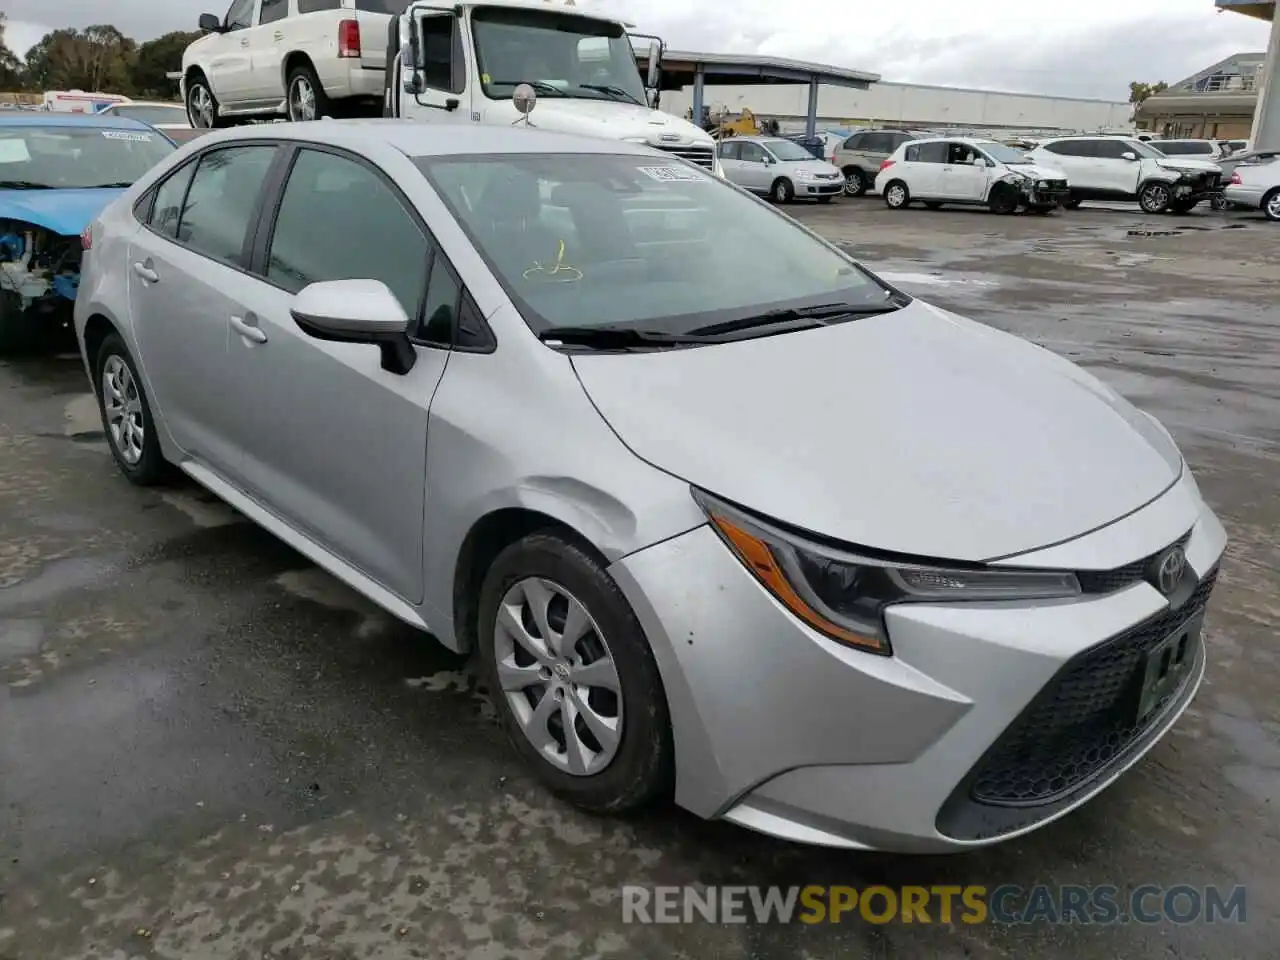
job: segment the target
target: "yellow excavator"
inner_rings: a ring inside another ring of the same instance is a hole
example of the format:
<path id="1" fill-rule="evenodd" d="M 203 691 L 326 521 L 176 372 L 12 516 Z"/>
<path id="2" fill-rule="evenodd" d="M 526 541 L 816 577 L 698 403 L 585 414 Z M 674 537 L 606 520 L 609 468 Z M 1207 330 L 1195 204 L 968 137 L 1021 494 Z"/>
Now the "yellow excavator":
<path id="1" fill-rule="evenodd" d="M 738 115 L 731 114 L 726 106 L 721 105 L 715 108 L 704 107 L 700 126 L 719 140 L 737 136 L 777 135 L 778 125 L 776 120 L 758 121 L 750 109 L 744 107 Z M 686 118 L 692 121 L 692 108 L 686 114 Z"/>

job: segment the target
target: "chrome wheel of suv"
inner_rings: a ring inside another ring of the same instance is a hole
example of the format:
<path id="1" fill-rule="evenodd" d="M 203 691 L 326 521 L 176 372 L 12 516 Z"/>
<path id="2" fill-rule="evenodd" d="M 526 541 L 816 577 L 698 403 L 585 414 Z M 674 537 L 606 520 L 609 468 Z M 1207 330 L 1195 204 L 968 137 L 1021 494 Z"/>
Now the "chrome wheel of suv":
<path id="1" fill-rule="evenodd" d="M 861 196 L 866 192 L 867 188 L 866 178 L 860 168 L 852 167 L 845 171 L 845 181 L 844 192 L 846 196 Z"/>
<path id="2" fill-rule="evenodd" d="M 1152 214 L 1164 213 L 1171 206 L 1172 192 L 1167 184 L 1160 182 L 1149 182 L 1142 187 L 1138 197 L 1140 206 L 1144 212 Z"/>

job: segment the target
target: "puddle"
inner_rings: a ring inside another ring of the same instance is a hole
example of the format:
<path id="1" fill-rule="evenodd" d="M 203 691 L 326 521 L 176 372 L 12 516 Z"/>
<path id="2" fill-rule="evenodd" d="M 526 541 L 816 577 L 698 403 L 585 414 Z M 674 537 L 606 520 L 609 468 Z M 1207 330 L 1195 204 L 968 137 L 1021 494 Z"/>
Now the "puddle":
<path id="1" fill-rule="evenodd" d="M 105 579 L 123 565 L 119 557 L 73 557 L 56 560 L 46 564 L 37 576 L 0 588 L 0 611 L 28 605 L 44 603 L 66 592 L 93 585 Z"/>

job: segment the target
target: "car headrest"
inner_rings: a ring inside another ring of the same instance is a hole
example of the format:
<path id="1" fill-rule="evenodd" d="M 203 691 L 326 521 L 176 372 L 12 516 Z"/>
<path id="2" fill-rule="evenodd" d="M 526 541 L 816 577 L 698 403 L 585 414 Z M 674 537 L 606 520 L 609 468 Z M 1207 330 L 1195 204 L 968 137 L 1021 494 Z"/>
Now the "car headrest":
<path id="1" fill-rule="evenodd" d="M 541 209 L 540 185 L 537 179 L 521 171 L 509 170 L 498 174 L 486 186 L 476 206 L 477 214 L 493 222 L 505 222 L 529 220 L 537 218 Z"/>

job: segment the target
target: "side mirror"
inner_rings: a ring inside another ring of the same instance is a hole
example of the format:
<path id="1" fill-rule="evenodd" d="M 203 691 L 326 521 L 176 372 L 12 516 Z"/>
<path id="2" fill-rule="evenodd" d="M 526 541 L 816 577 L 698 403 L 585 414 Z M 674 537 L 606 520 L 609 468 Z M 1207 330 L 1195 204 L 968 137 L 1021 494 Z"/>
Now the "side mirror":
<path id="1" fill-rule="evenodd" d="M 661 71 L 661 45 L 656 41 L 652 41 L 649 46 L 646 87 L 651 90 L 656 90 L 660 87 Z"/>
<path id="2" fill-rule="evenodd" d="M 772 165 L 776 162 L 773 157 L 767 154 L 763 155 L 763 163 L 767 166 Z"/>
<path id="3" fill-rule="evenodd" d="M 1131 161 L 1137 161 L 1138 157 L 1136 153 L 1132 151 L 1126 151 L 1121 154 L 1121 156 L 1124 160 Z"/>
<path id="4" fill-rule="evenodd" d="M 382 368 L 392 373 L 404 375 L 411 370 L 416 360 L 416 352 L 407 335 L 409 319 L 397 298 L 382 281 L 367 279 L 349 279 L 310 283 L 294 297 L 290 312 L 302 332 L 317 339 L 333 342 L 376 345 L 381 349 Z"/>
<path id="5" fill-rule="evenodd" d="M 216 15 L 209 13 L 204 13 L 199 16 L 198 23 L 198 28 L 202 31 L 207 33 L 212 32 L 222 32 L 222 21 Z"/>
<path id="6" fill-rule="evenodd" d="M 423 86 L 421 74 L 415 60 L 416 52 L 412 43 L 407 41 L 400 48 L 400 62 L 402 71 L 407 70 L 407 73 L 402 73 L 403 78 L 402 87 L 405 93 L 412 95 L 417 95 L 423 93 Z"/>

